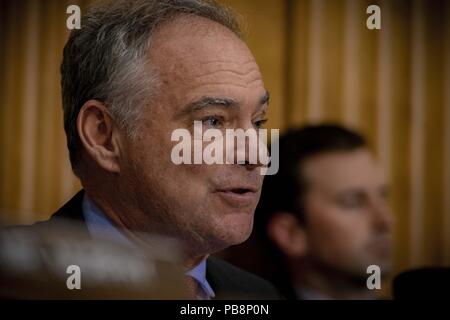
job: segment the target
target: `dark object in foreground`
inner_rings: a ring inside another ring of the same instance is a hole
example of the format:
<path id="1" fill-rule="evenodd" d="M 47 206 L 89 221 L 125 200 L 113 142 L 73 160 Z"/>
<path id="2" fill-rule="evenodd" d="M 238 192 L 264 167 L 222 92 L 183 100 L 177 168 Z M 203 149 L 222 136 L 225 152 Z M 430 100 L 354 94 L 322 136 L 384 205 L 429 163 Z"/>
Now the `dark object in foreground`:
<path id="1" fill-rule="evenodd" d="M 395 278 L 393 284 L 393 289 L 394 299 L 450 299 L 449 289 L 450 291 L 450 268 L 423 268 L 421 269 L 410 270 L 402 273 Z"/>
<path id="2" fill-rule="evenodd" d="M 118 242 L 93 239 L 87 236 L 82 227 L 74 222 L 58 221 L 57 228 L 43 224 L 38 227 L 20 227 L 0 229 L 0 298 L 8 299 L 184 299 L 182 288 L 183 270 L 175 264 L 179 258 L 179 251 L 173 242 L 156 240 L 143 245 L 126 245 Z"/>

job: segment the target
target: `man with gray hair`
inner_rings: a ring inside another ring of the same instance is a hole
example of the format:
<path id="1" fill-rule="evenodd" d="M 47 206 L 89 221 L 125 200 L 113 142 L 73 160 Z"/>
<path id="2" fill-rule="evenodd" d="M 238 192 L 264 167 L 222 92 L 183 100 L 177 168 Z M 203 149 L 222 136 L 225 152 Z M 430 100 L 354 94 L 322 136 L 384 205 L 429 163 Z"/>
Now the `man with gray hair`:
<path id="1" fill-rule="evenodd" d="M 196 297 L 207 299 L 218 297 L 278 298 L 278 294 L 269 283 L 220 260 L 208 256 L 213 253 L 246 240 L 252 229 L 254 211 L 258 201 L 263 180 L 259 166 L 248 162 L 231 165 L 175 165 L 171 160 L 171 133 L 180 127 L 192 131 L 194 121 L 200 121 L 205 129 L 260 128 L 266 120 L 268 97 L 259 69 L 251 52 L 242 40 L 237 21 L 228 9 L 210 1 L 198 0 L 121 0 L 96 5 L 83 17 L 81 30 L 73 30 L 65 47 L 61 69 L 64 124 L 73 171 L 79 178 L 84 189 L 56 213 L 51 220 L 65 217 L 83 221 L 91 235 L 95 237 L 99 229 L 127 241 L 135 240 L 139 232 L 174 237 L 184 244 L 187 258 L 184 263 Z"/>

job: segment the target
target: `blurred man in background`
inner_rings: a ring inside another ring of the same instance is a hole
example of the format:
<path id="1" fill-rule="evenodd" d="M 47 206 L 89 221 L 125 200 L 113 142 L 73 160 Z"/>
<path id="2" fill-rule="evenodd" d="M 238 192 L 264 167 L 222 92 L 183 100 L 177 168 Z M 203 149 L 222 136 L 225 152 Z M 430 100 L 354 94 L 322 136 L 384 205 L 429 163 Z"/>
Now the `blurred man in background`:
<path id="1" fill-rule="evenodd" d="M 391 230 L 393 219 L 387 203 L 387 188 L 385 176 L 367 146 L 365 139 L 357 133 L 339 126 L 329 125 L 316 125 L 290 131 L 280 138 L 280 169 L 276 175 L 266 177 L 260 202 L 256 213 L 254 234 L 246 245 L 237 250 L 241 253 L 250 247 L 259 254 L 258 266 L 245 265 L 245 259 L 240 265 L 260 274 L 273 282 L 288 299 L 368 299 L 375 298 L 373 291 L 367 289 L 367 266 L 376 265 L 380 267 L 382 276 L 388 275 L 391 267 Z M 228 257 L 234 262 L 233 256 Z"/>

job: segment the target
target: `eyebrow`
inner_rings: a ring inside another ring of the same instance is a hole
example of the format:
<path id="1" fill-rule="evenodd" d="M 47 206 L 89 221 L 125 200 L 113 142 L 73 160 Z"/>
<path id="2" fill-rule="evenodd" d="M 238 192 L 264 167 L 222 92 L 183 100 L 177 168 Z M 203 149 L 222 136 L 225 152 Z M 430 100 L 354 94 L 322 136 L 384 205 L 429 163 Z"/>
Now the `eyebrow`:
<path id="1" fill-rule="evenodd" d="M 239 107 L 239 102 L 233 98 L 225 97 L 215 97 L 205 96 L 193 102 L 188 104 L 184 109 L 184 113 L 188 113 L 202 110 L 208 107 L 213 106 L 222 106 L 227 108 L 234 107 Z M 259 104 L 261 105 L 268 104 L 270 97 L 270 93 L 266 90 L 264 94 L 260 99 Z"/>
<path id="2" fill-rule="evenodd" d="M 210 97 L 206 96 L 208 97 L 203 97 L 195 102 L 191 103 L 186 107 L 187 111 L 198 111 L 210 106 L 214 106 L 233 107 L 238 107 L 239 103 L 234 99 L 225 97 L 224 98 Z"/>

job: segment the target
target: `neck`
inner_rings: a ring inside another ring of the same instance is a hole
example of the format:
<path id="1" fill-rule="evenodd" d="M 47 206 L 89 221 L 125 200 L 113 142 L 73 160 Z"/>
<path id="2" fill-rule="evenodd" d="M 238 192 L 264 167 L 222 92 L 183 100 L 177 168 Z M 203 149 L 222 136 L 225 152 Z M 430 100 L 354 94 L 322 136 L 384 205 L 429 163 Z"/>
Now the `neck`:
<path id="1" fill-rule="evenodd" d="M 200 264 L 202 260 L 206 259 L 208 256 L 209 255 L 205 255 L 201 256 L 189 257 L 184 260 L 183 265 L 185 267 L 189 270 L 193 269 L 195 267 L 199 264 Z"/>
<path id="2" fill-rule="evenodd" d="M 85 190 L 85 191 L 89 197 L 95 204 L 113 223 L 130 241 L 139 245 L 147 246 L 149 245 L 154 248 L 158 243 L 154 243 L 150 238 L 145 235 L 147 233 L 135 232 L 133 226 L 128 224 L 126 219 L 122 219 L 120 215 L 116 212 L 129 212 L 128 208 L 118 208 L 117 204 L 112 204 L 108 199 L 101 196 L 101 194 L 96 193 Z M 193 268 L 210 255 L 206 254 L 198 254 L 189 250 L 185 250 L 181 249 L 184 253 L 184 257 L 181 261 L 183 266 L 189 270 Z M 163 238 L 156 238 L 156 240 L 163 240 Z M 159 243 L 160 246 L 165 244 L 163 243 Z M 154 232 L 155 236 L 158 233 Z"/>
<path id="3" fill-rule="evenodd" d="M 365 280 L 360 277 L 353 277 L 347 274 L 325 267 L 321 267 L 307 261 L 302 261 L 294 264 L 290 264 L 291 273 L 293 276 L 293 281 L 295 288 L 310 290 L 322 296 L 332 299 L 344 300 L 355 299 L 359 300 L 374 299 L 374 294 L 365 286 Z"/>

